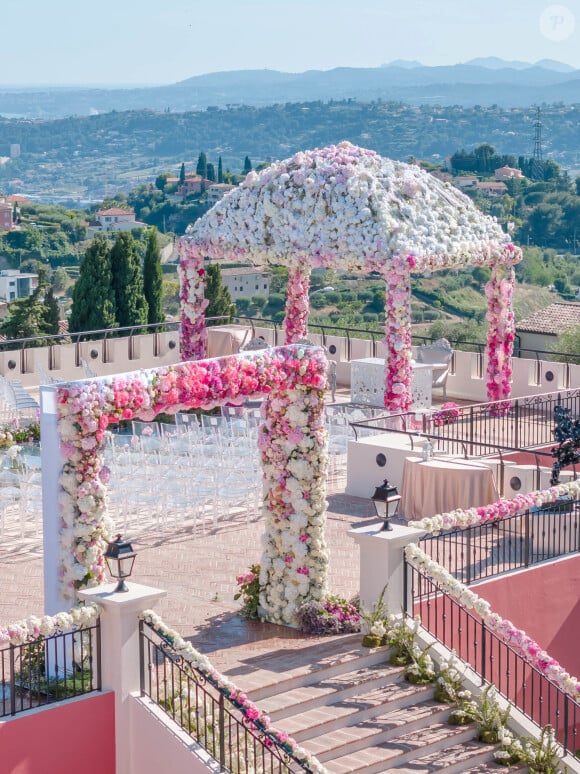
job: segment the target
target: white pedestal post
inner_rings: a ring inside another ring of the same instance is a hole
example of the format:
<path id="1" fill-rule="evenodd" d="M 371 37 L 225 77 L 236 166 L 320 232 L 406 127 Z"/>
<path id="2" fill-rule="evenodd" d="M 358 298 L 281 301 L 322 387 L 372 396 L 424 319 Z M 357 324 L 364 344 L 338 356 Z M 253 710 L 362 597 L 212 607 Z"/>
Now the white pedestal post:
<path id="1" fill-rule="evenodd" d="M 360 547 L 360 602 L 363 609 L 370 610 L 375 606 L 384 587 L 388 583 L 384 598 L 384 602 L 390 614 L 399 614 L 403 607 L 403 568 L 404 548 L 407 544 L 418 541 L 425 533 L 420 530 L 392 523 L 393 530 L 384 532 L 379 525 L 374 524 L 351 530 L 348 533 Z"/>
<path id="2" fill-rule="evenodd" d="M 131 735 L 130 716 L 127 699 L 130 694 L 140 690 L 139 617 L 142 612 L 152 607 L 155 603 L 166 595 L 166 591 L 132 583 L 128 583 L 129 591 L 124 593 L 115 593 L 116 584 L 112 583 L 85 590 L 79 591 L 78 596 L 85 601 L 96 603 L 102 607 L 101 622 L 101 677 L 103 689 L 115 691 L 116 774 L 127 774 L 131 771 L 130 764 Z"/>
<path id="3" fill-rule="evenodd" d="M 62 462 L 57 427 L 56 387 L 40 386 L 40 427 L 42 439 L 41 453 L 42 471 L 43 532 L 44 550 L 44 583 L 45 613 L 51 615 L 68 610 L 73 602 L 64 598 L 59 570 L 61 560 L 60 547 L 60 516 L 59 503 L 60 477 Z"/>

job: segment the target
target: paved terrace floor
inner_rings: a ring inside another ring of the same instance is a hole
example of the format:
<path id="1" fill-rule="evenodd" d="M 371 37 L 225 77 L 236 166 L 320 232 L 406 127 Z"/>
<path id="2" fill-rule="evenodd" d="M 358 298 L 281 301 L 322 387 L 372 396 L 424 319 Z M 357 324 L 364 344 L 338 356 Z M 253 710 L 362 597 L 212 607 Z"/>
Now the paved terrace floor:
<path id="1" fill-rule="evenodd" d="M 246 621 L 237 614 L 241 604 L 233 599 L 236 589 L 235 577 L 260 560 L 264 519 L 260 515 L 246 523 L 245 517 L 233 515 L 231 519 L 218 522 L 216 527 L 208 525 L 204 534 L 199 527 L 196 534 L 192 527 L 151 530 L 135 536 L 127 535 L 138 553 L 133 578 L 136 582 L 168 590 L 167 597 L 155 608 L 165 621 L 210 657 L 217 668 L 236 672 L 247 660 L 297 646 L 297 639 L 315 643 L 319 638 L 305 637 L 298 631 L 285 627 Z M 6 624 L 31 614 L 43 614 L 43 581 L 42 544 L 39 536 L 23 539 L 15 532 L 7 530 L 0 544 L 0 623 Z M 339 491 L 330 493 L 326 536 L 330 551 L 329 583 L 331 592 L 349 598 L 358 593 L 359 579 L 359 548 L 348 535 L 350 527 L 370 523 L 373 517 L 373 507 L 370 500 L 349 496 Z"/>

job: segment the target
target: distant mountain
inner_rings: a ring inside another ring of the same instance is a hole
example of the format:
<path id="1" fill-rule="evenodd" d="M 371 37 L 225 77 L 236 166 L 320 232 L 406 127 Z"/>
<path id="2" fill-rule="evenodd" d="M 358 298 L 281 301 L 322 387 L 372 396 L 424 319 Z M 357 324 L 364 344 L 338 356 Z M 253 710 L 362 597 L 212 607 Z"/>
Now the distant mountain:
<path id="1" fill-rule="evenodd" d="M 416 60 L 406 60 L 398 59 L 385 64 L 380 65 L 382 68 L 395 67 L 406 69 L 413 69 L 419 67 L 423 67 L 422 63 Z"/>
<path id="2" fill-rule="evenodd" d="M 560 62 L 555 60 L 547 59 L 542 59 L 535 63 L 535 67 L 540 67 L 546 69 L 550 69 L 557 72 L 567 73 L 578 72 L 575 68 L 568 64 Z"/>
<path id="3" fill-rule="evenodd" d="M 504 62 L 491 58 L 482 60 L 487 66 L 478 65 L 476 60 L 461 65 L 429 67 L 417 63 L 398 60 L 386 66 L 374 68 L 338 68 L 327 71 L 314 70 L 301 73 L 285 73 L 272 70 L 256 70 L 217 72 L 193 77 L 172 85 L 142 88 L 110 89 L 67 89 L 45 88 L 37 91 L 23 90 L 19 92 L 0 88 L 0 115 L 37 119 L 50 119 L 79 115 L 91 115 L 118 111 L 147 109 L 159 112 L 188 112 L 243 104 L 256 107 L 293 102 L 308 102 L 350 99 L 361 101 L 400 101 L 417 105 L 426 103 L 443 105 L 521 107 L 558 101 L 580 104 L 580 71 L 568 71 L 566 65 L 550 62 L 524 66 L 518 62 Z"/>
<path id="4" fill-rule="evenodd" d="M 506 60 L 496 57 L 480 57 L 467 61 L 466 65 L 481 67 L 494 70 L 508 69 L 525 70 L 535 67 L 562 73 L 570 73 L 575 72 L 575 68 L 570 65 L 555 60 L 547 59 L 540 60 L 534 64 L 517 60 Z"/>

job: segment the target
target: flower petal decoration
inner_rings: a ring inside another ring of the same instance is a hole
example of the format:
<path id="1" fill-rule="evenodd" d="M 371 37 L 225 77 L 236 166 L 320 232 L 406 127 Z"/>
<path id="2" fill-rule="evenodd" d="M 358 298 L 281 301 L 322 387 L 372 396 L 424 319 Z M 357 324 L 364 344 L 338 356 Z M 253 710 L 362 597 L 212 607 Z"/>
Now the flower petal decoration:
<path id="1" fill-rule="evenodd" d="M 385 345 L 387 356 L 385 406 L 391 412 L 406 411 L 410 406 L 410 335 L 409 292 L 410 274 L 475 265 L 508 268 L 522 259 L 521 250 L 512 245 L 496 220 L 482 213 L 466 195 L 416 166 L 384 158 L 375 152 L 344 142 L 335 146 L 298 153 L 283 161 L 276 162 L 259 173 L 250 172 L 243 182 L 190 227 L 182 241 L 182 316 L 181 344 L 184 357 L 202 357 L 204 352 L 203 305 L 195 275 L 205 260 L 238 259 L 261 266 L 285 266 L 290 270 L 285 324 L 286 344 L 306 336 L 309 275 L 313 267 L 380 272 L 387 284 Z M 510 280 L 503 282 L 496 271 L 488 292 L 493 313 L 488 340 L 488 394 L 508 397 L 510 389 L 510 359 L 513 341 Z"/>

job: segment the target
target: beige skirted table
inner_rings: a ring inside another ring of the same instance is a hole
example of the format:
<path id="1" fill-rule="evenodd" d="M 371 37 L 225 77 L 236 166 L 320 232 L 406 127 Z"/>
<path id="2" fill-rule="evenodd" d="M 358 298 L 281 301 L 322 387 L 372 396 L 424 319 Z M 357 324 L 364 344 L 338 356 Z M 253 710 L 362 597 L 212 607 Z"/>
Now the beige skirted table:
<path id="1" fill-rule="evenodd" d="M 436 458 L 426 461 L 418 457 L 407 457 L 404 464 L 401 491 L 400 515 L 409 520 L 430 516 L 454 510 L 489 504 L 499 499 L 499 494 L 493 476 L 492 470 L 487 466 L 472 460 Z"/>

